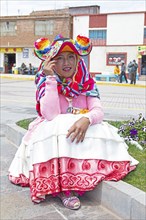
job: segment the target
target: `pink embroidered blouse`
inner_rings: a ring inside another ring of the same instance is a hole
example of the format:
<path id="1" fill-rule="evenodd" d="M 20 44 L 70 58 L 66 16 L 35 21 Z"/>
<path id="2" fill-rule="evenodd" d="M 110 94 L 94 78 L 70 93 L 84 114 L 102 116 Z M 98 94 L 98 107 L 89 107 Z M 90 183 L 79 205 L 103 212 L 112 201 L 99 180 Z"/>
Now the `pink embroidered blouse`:
<path id="1" fill-rule="evenodd" d="M 45 95 L 40 99 L 40 103 L 41 113 L 43 118 L 48 120 L 49 121 L 53 119 L 59 114 L 66 114 L 67 109 L 69 105 L 69 103 L 65 96 L 58 94 L 57 86 L 57 82 L 55 78 L 55 76 L 47 76 L 46 79 Z M 88 117 L 91 125 L 94 124 L 102 122 L 104 114 L 103 111 L 100 100 L 99 99 L 94 97 L 86 96 L 83 93 L 76 98 L 73 98 L 72 101 L 72 106 L 76 108 L 84 109 L 88 109 L 90 111 L 86 113 L 82 116 Z"/>

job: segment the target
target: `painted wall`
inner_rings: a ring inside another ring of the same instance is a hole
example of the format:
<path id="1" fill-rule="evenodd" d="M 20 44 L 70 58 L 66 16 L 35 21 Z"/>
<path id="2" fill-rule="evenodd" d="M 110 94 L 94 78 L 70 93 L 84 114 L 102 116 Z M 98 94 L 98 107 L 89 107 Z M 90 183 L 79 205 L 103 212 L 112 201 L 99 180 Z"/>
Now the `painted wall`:
<path id="1" fill-rule="evenodd" d="M 89 16 L 75 16 L 73 19 L 73 39 L 75 39 L 77 35 L 82 35 L 88 37 L 89 37 Z"/>
<path id="2" fill-rule="evenodd" d="M 40 67 L 39 66 L 41 62 L 41 60 L 34 55 L 33 50 L 35 49 L 31 48 L 27 48 L 29 49 L 29 57 L 27 58 L 23 58 L 23 53 L 17 53 L 16 58 L 16 65 L 20 67 L 23 62 L 25 63 L 28 68 L 29 64 L 30 62 L 32 65 L 32 66 L 36 67 Z"/>
<path id="3" fill-rule="evenodd" d="M 93 73 L 91 72 L 96 73 L 94 72 L 100 73 L 100 72 L 104 74 L 113 73 L 114 66 L 110 66 L 106 65 L 106 54 L 110 52 L 115 53 L 113 52 L 117 53 L 122 52 L 127 53 L 127 61 L 126 65 L 128 65 L 128 63 L 134 59 L 137 61 L 137 48 L 136 46 L 132 46 L 126 47 L 128 46 L 109 47 L 111 46 L 105 47 L 100 47 L 96 46 L 95 48 L 94 46 L 90 55 L 90 72 Z"/>
<path id="4" fill-rule="evenodd" d="M 144 13 L 136 13 L 132 14 L 128 13 L 130 14 L 109 14 L 107 18 L 107 45 L 133 45 L 142 44 L 143 42 L 144 24 Z"/>
<path id="5" fill-rule="evenodd" d="M 138 62 L 138 56 L 137 45 L 143 44 L 144 30 L 144 13 L 123 13 L 119 14 L 108 14 L 107 17 L 107 46 L 93 46 L 92 53 L 91 51 L 89 62 L 89 71 L 92 73 L 105 73 L 103 74 L 113 73 L 114 66 L 108 66 L 106 63 L 106 57 L 107 53 L 122 53 L 122 52 L 127 54 L 127 58 L 126 65 L 128 65 L 128 63 L 134 59 Z M 90 35 L 89 34 L 89 16 L 75 16 L 73 22 L 73 33 L 74 33 L 73 37 L 75 38 L 78 34 L 82 34 L 86 36 Z"/>

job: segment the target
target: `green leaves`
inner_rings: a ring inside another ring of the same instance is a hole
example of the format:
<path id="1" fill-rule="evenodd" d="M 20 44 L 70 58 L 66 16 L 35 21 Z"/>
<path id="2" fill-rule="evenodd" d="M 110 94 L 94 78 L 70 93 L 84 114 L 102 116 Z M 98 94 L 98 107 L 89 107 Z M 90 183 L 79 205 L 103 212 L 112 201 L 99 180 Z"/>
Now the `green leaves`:
<path id="1" fill-rule="evenodd" d="M 121 124 L 120 128 L 119 126 L 118 132 L 120 136 L 124 137 L 125 141 L 129 141 L 131 140 L 136 141 L 144 148 L 146 148 L 146 121 L 144 117 L 143 117 L 141 113 L 140 113 L 137 119 L 132 118 L 134 119 L 129 120 L 123 124 Z"/>

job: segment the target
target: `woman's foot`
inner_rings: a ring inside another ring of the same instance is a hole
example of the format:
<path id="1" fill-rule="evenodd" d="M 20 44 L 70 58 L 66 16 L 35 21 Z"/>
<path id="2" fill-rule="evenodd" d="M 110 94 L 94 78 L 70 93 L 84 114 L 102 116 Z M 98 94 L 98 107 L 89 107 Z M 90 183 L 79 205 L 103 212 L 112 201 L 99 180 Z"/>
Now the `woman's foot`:
<path id="1" fill-rule="evenodd" d="M 59 194 L 58 196 L 61 200 L 64 206 L 69 209 L 75 210 L 79 209 L 81 205 L 80 202 L 79 198 L 75 196 L 72 196 L 68 197 L 63 194 Z"/>

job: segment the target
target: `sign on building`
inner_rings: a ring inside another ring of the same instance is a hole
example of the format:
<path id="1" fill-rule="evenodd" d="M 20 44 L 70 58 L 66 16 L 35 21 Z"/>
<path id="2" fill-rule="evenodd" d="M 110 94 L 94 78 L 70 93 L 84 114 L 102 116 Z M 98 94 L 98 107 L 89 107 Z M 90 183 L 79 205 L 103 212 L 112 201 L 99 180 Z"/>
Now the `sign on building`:
<path id="1" fill-rule="evenodd" d="M 23 58 L 29 58 L 29 49 L 28 48 L 24 48 L 23 51 Z"/>

